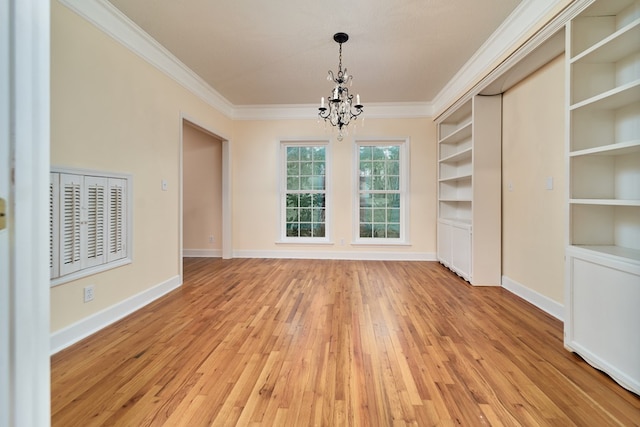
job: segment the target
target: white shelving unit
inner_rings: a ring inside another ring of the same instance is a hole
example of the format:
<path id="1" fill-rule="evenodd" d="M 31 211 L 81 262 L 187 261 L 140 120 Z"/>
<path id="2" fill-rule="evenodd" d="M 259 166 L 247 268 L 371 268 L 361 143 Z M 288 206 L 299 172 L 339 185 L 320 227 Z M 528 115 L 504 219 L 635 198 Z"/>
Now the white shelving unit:
<path id="1" fill-rule="evenodd" d="M 568 217 L 567 279 L 565 302 L 565 346 L 608 374 L 622 385 L 636 393 L 640 393 L 640 106 L 640 0 L 591 0 L 583 2 L 589 5 L 566 25 L 567 88 L 567 164 L 569 172 Z"/>
<path id="2" fill-rule="evenodd" d="M 501 165 L 501 95 L 489 96 L 477 95 L 438 121 L 438 198 L 437 251 L 440 262 L 474 285 L 500 285 L 501 265 L 501 199 L 500 195 Z"/>

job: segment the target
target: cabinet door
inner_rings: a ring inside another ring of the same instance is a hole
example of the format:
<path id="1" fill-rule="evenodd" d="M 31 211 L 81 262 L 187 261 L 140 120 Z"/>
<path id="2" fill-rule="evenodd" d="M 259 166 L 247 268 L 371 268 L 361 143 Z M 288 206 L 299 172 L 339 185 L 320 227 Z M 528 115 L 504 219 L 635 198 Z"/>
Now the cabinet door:
<path id="1" fill-rule="evenodd" d="M 438 222 L 437 237 L 437 252 L 438 260 L 446 266 L 449 267 L 451 266 L 452 249 L 451 240 L 451 225 L 446 223 Z"/>
<path id="2" fill-rule="evenodd" d="M 584 259 L 570 255 L 568 259 L 569 263 L 568 317 L 569 321 L 565 327 L 565 344 L 594 366 L 606 372 L 622 385 L 636 393 L 640 393 L 640 334 L 637 329 L 640 324 L 640 312 L 637 305 L 640 300 L 640 268 L 622 263 L 613 263 L 607 265 L 596 257 L 586 255 Z"/>
<path id="3" fill-rule="evenodd" d="M 461 227 L 453 225 L 451 229 L 452 261 L 451 261 L 453 270 L 469 281 L 471 277 L 471 233 L 469 227 Z"/>

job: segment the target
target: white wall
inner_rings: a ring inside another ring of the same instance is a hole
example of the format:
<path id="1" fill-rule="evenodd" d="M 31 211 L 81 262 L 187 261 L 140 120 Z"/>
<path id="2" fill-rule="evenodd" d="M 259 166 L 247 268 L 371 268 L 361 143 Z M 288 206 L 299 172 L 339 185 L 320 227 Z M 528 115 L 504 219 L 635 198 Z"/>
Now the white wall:
<path id="1" fill-rule="evenodd" d="M 531 292 L 530 299 L 538 300 L 561 316 L 564 290 L 564 241 L 565 231 L 564 202 L 565 192 L 564 143 L 565 122 L 564 109 L 564 55 L 561 55 L 503 94 L 503 149 L 502 154 L 503 180 L 503 248 L 502 252 L 503 274 L 509 286 L 513 286 L 525 292 Z M 553 181 L 553 189 L 547 189 L 547 181 L 550 177 Z"/>

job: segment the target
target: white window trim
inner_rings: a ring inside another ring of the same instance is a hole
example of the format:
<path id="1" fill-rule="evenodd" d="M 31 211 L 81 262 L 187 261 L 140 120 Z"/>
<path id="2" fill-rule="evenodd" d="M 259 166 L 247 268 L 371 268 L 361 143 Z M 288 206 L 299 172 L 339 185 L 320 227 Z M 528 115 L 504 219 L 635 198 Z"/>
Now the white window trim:
<path id="1" fill-rule="evenodd" d="M 353 151 L 353 207 L 352 228 L 353 232 L 351 245 L 374 246 L 411 246 L 409 239 L 410 231 L 410 181 L 411 174 L 410 167 L 410 138 L 406 137 L 400 138 L 390 138 L 354 138 Z M 359 216 L 360 211 L 359 184 L 359 150 L 361 146 L 373 146 L 375 145 L 381 146 L 396 145 L 400 146 L 400 215 L 401 219 L 400 228 L 400 238 L 361 238 Z"/>
<path id="2" fill-rule="evenodd" d="M 279 160 L 279 201 L 280 211 L 278 229 L 280 234 L 275 244 L 317 244 L 324 245 L 333 243 L 331 238 L 332 234 L 332 174 L 331 170 L 332 158 L 330 141 L 327 139 L 280 139 Z M 325 237 L 290 237 L 286 236 L 286 202 L 285 198 L 286 190 L 286 147 L 299 147 L 302 146 L 325 146 Z"/>
<path id="3" fill-rule="evenodd" d="M 122 266 L 133 262 L 133 176 L 129 174 L 111 172 L 107 172 L 85 169 L 57 167 L 52 167 L 50 172 L 54 173 L 76 175 L 83 177 L 91 177 L 106 178 L 107 183 L 114 179 L 126 181 L 126 192 L 125 196 L 126 200 L 125 221 L 126 233 L 126 253 L 124 257 L 111 261 L 106 258 L 105 262 L 98 265 L 85 267 L 81 269 L 62 276 L 52 278 L 49 285 L 52 287 Z M 60 254 L 54 254 L 54 263 Z M 55 229 L 59 226 L 54 224 L 54 232 L 59 231 Z M 111 187 L 107 184 L 107 193 Z M 105 258 L 109 255 L 105 254 Z M 58 273 L 63 274 L 59 270 Z"/>

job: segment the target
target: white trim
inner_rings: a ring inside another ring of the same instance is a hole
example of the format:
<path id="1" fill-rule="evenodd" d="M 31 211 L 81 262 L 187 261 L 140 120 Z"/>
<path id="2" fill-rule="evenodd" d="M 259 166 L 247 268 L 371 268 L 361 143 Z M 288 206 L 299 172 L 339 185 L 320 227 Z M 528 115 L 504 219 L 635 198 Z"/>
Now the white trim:
<path id="1" fill-rule="evenodd" d="M 232 118 L 236 120 L 276 120 L 299 119 L 318 119 L 318 105 L 314 104 L 290 104 L 288 105 L 252 105 L 234 106 L 233 111 Z M 434 114 L 433 104 L 430 102 L 409 102 L 405 103 L 372 103 L 365 106 L 363 114 L 360 119 L 367 118 L 432 118 Z"/>
<path id="2" fill-rule="evenodd" d="M 564 306 L 561 304 L 505 276 L 502 276 L 502 287 L 549 314 L 559 320 L 563 321 L 564 317 Z"/>
<path id="3" fill-rule="evenodd" d="M 188 257 L 207 258 L 222 258 L 222 249 L 183 249 L 183 253 L 182 256 L 186 258 Z"/>
<path id="4" fill-rule="evenodd" d="M 145 306 L 175 289 L 181 286 L 181 281 L 179 276 L 174 276 L 166 281 L 152 287 L 140 293 L 130 297 L 62 329 L 51 333 L 50 338 L 50 342 L 51 354 L 54 354 L 110 325 Z"/>
<path id="5" fill-rule="evenodd" d="M 295 259 L 323 259 L 346 260 L 361 260 L 384 261 L 430 261 L 437 262 L 436 254 L 429 252 L 382 252 L 330 251 L 310 251 L 306 250 L 302 251 L 288 250 L 235 250 L 233 253 L 234 258 L 254 258 Z"/>
<path id="6" fill-rule="evenodd" d="M 487 68 L 493 65 L 510 51 L 514 49 L 514 44 L 527 35 L 538 23 L 563 2 L 563 0 L 525 0 L 519 4 L 511 14 L 460 69 L 436 96 L 433 101 L 434 111 L 441 112 L 463 94 L 469 85 L 473 84 L 488 72 Z"/>
<path id="7" fill-rule="evenodd" d="M 66 6 L 136 54 L 208 104 L 229 118 L 237 120 L 275 120 L 298 119 L 316 119 L 318 106 L 313 104 L 257 105 L 235 106 L 147 33 L 109 2 L 105 0 L 57 0 Z M 366 115 L 361 117 L 385 118 L 432 117 L 434 111 L 431 102 L 411 102 L 409 103 L 386 103 L 365 105 Z"/>
<path id="8" fill-rule="evenodd" d="M 46 0 L 2 0 L 2 24 L 6 18 L 10 24 L 2 30 L 3 55 L 8 52 L 8 58 L 0 58 L 3 69 L 1 86 L 9 89 L 8 93 L 3 92 L 2 124 L 2 145 L 6 142 L 11 158 L 10 170 L 4 161 L 2 165 L 2 179 L 10 177 L 6 233 L 10 239 L 8 254 L 8 284 L 3 279 L 1 296 L 8 296 L 8 313 L 3 313 L 2 320 L 9 321 L 2 335 L 8 334 L 8 346 L 2 345 L 0 357 L 4 369 L 8 368 L 8 375 L 1 371 L 1 398 L 9 397 L 0 406 L 7 413 L 0 414 L 0 424 L 25 427 L 46 426 L 50 425 L 50 367 L 48 334 L 50 321 L 49 264 L 49 208 L 50 114 L 50 2 Z"/>
<path id="9" fill-rule="evenodd" d="M 158 69 L 204 101 L 224 114 L 228 117 L 233 117 L 233 107 L 231 103 L 148 34 L 127 17 L 108 1 L 104 0 L 57 0 L 62 4 L 66 6 Z"/>

